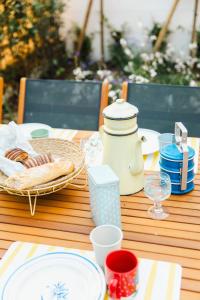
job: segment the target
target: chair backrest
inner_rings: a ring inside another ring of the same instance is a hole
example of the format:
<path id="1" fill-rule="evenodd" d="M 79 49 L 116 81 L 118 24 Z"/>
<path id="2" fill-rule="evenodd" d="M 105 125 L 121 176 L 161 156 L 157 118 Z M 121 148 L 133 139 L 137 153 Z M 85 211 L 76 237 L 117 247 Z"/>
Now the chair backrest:
<path id="1" fill-rule="evenodd" d="M 102 110 L 108 105 L 108 82 L 88 81 L 55 80 L 43 79 L 30 79 L 22 78 L 20 82 L 19 104 L 18 109 L 18 123 L 34 122 L 47 124 L 53 127 L 77 129 L 82 130 L 98 130 L 99 127 L 103 122 Z"/>
<path id="2" fill-rule="evenodd" d="M 0 123 L 2 123 L 2 114 L 3 100 L 3 95 L 4 81 L 3 77 L 0 77 Z"/>
<path id="3" fill-rule="evenodd" d="M 170 85 L 154 84 L 137 84 L 124 82 L 123 84 L 121 97 L 138 107 L 139 111 L 138 120 L 139 127 L 143 128 L 147 128 L 161 132 L 174 132 L 175 122 L 182 122 L 187 127 L 189 136 L 200 136 L 200 87 L 195 87 Z"/>

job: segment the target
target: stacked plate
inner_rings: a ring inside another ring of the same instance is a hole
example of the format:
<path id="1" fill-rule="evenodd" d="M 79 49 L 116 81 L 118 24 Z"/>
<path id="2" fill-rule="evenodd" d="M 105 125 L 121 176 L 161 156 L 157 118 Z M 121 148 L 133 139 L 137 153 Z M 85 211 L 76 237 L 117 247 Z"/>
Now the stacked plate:
<path id="1" fill-rule="evenodd" d="M 162 149 L 162 150 L 160 154 L 160 166 L 161 170 L 169 175 L 171 180 L 172 186 L 172 194 L 183 194 L 188 192 L 194 189 L 194 158 L 195 152 L 192 148 L 188 146 L 188 157 L 187 178 L 187 185 L 185 190 L 181 190 L 182 171 L 183 161 L 183 153 L 181 153 L 176 144 L 171 144 L 166 146 Z"/>

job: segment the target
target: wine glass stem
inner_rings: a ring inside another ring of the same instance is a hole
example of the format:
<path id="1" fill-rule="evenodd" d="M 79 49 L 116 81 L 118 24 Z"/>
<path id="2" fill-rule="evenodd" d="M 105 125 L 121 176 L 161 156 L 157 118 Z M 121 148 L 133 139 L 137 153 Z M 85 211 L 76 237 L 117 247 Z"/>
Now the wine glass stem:
<path id="1" fill-rule="evenodd" d="M 161 201 L 154 201 L 154 207 L 155 211 L 160 212 L 163 210 L 162 207 L 161 203 L 159 202 Z"/>

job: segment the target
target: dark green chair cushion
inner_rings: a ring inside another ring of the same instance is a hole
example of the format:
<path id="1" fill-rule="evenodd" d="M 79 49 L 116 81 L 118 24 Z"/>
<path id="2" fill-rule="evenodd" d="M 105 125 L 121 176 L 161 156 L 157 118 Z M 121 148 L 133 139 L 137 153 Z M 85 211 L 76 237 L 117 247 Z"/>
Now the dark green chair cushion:
<path id="1" fill-rule="evenodd" d="M 102 82 L 83 81 L 85 82 L 78 81 L 62 80 L 49 80 L 43 79 L 39 80 L 31 79 L 27 79 L 26 86 L 24 116 L 24 122 L 35 122 L 44 123 L 57 128 L 67 128 L 83 130 L 98 130 L 99 114 L 100 108 L 101 92 Z"/>
<path id="2" fill-rule="evenodd" d="M 182 122 L 188 130 L 189 136 L 193 136 L 200 137 L 200 88 L 196 87 L 154 84 L 142 84 L 128 83 L 128 90 L 127 101 L 132 104 L 138 107 L 139 111 L 138 120 L 139 127 L 146 128 L 158 131 L 162 133 L 167 132 L 174 132 L 175 122 Z"/>

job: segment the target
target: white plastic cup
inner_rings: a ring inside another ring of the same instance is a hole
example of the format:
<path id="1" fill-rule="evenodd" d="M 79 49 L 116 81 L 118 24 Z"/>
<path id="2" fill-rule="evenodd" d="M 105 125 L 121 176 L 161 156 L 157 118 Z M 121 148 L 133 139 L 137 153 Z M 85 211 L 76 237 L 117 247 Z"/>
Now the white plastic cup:
<path id="1" fill-rule="evenodd" d="M 160 153 L 164 147 L 171 144 L 175 143 L 175 135 L 171 133 L 162 133 L 164 134 L 160 134 L 158 138 L 159 142 L 159 145 Z"/>
<path id="2" fill-rule="evenodd" d="M 123 234 L 120 228 L 114 225 L 106 224 L 98 226 L 91 231 L 90 236 L 90 240 L 93 246 L 93 249 L 95 253 L 95 256 L 96 260 L 100 267 L 104 268 L 104 263 L 107 255 L 112 251 L 121 249 L 121 243 L 123 238 Z"/>

